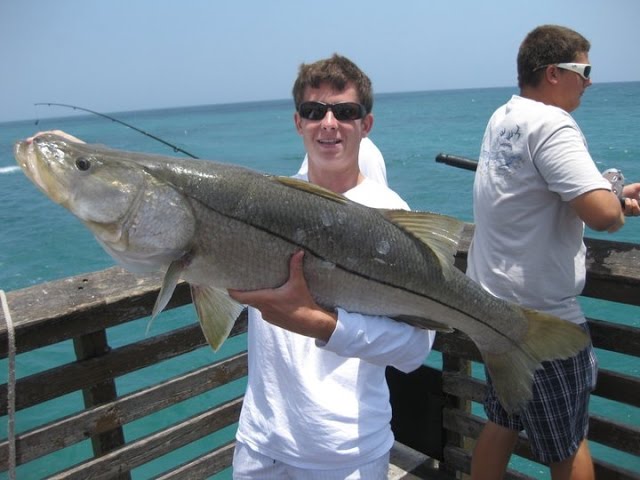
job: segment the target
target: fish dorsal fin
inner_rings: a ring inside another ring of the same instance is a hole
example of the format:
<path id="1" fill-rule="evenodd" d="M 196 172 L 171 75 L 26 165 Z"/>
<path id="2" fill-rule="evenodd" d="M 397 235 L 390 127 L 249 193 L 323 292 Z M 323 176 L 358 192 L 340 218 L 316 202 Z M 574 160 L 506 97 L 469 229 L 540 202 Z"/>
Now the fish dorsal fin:
<path id="1" fill-rule="evenodd" d="M 426 212 L 420 212 L 400 210 L 380 210 L 384 217 L 418 239 L 432 251 L 439 260 L 445 279 L 449 279 L 454 269 L 454 259 L 465 223 L 449 216 Z"/>
<path id="2" fill-rule="evenodd" d="M 236 320 L 245 307 L 229 297 L 225 290 L 212 287 L 204 287 L 195 285 L 191 285 L 192 298 L 202 330 L 207 341 L 216 352 L 228 336 Z"/>
<path id="3" fill-rule="evenodd" d="M 276 176 L 271 177 L 278 182 L 289 187 L 320 196 L 326 199 L 340 203 L 347 203 L 348 199 L 342 195 L 325 188 L 306 181 L 290 177 Z"/>

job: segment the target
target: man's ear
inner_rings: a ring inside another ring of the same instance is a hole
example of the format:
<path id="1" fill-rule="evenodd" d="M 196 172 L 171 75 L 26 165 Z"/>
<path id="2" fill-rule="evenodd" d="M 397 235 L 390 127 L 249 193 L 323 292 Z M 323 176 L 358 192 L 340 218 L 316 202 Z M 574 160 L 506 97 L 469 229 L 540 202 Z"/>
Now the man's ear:
<path id="1" fill-rule="evenodd" d="M 302 135 L 302 131 L 301 118 L 298 112 L 296 111 L 294 114 L 294 122 L 297 132 L 301 135 Z"/>
<path id="2" fill-rule="evenodd" d="M 374 120 L 373 114 L 369 113 L 362 120 L 362 138 L 367 137 L 373 126 Z"/>

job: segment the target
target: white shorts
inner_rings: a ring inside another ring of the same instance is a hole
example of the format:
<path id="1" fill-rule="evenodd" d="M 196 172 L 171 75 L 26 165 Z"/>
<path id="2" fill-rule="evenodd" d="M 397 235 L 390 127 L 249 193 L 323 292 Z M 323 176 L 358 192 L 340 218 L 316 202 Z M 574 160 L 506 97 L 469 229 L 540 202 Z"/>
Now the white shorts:
<path id="1" fill-rule="evenodd" d="M 292 466 L 263 455 L 251 449 L 242 443 L 236 442 L 233 461 L 233 480 L 281 480 L 285 479 L 298 480 L 387 480 L 390 456 L 389 452 L 374 461 L 356 467 L 321 470 L 311 470 Z"/>

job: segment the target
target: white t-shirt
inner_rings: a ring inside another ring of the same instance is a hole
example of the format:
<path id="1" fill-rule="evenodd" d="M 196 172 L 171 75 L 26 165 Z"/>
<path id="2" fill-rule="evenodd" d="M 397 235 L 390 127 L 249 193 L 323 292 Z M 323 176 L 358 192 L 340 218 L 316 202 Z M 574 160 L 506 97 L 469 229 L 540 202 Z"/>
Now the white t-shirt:
<path id="1" fill-rule="evenodd" d="M 370 179 L 383 185 L 388 185 L 386 173 L 386 168 L 383 155 L 374 143 L 368 137 L 364 137 L 360 143 L 359 158 L 359 166 L 363 175 Z M 297 175 L 307 176 L 308 171 L 308 157 L 306 154 Z"/>
<path id="2" fill-rule="evenodd" d="M 338 325 L 327 344 L 271 325 L 262 319 L 259 311 L 249 307 L 248 354 L 249 378 L 236 438 L 254 450 L 274 459 L 300 468 L 319 469 L 357 466 L 378 458 L 390 450 L 394 440 L 390 427 L 391 413 L 388 388 L 385 377 L 385 367 L 390 364 L 403 371 L 411 371 L 420 366 L 429 352 L 434 338 L 434 332 L 418 329 L 385 317 L 356 314 L 338 309 Z M 350 199 L 370 206 L 408 209 L 407 204 L 391 189 L 366 178 L 362 183 L 345 194 Z M 307 176 L 295 176 L 305 180 Z"/>
<path id="3" fill-rule="evenodd" d="M 588 152 L 585 138 L 571 115 L 559 108 L 514 95 L 508 103 L 498 109 L 490 119 L 484 137 L 474 184 L 474 210 L 475 232 L 469 253 L 467 274 L 495 296 L 532 308 L 539 309 L 576 323 L 583 323 L 585 319 L 576 298 L 583 290 L 585 278 L 585 246 L 583 242 L 584 224 L 568 202 L 582 194 L 597 189 L 611 190 L 610 182 L 603 178 Z"/>

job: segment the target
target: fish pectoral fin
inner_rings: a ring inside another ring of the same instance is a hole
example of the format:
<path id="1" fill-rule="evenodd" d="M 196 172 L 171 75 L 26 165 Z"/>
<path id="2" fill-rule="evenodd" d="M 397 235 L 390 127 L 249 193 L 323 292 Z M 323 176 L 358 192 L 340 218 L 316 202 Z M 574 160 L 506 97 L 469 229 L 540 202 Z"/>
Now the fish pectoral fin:
<path id="1" fill-rule="evenodd" d="M 180 259 L 171 263 L 165 274 L 160 292 L 156 300 L 151 317 L 154 317 L 164 309 L 168 303 L 179 281 L 184 268 L 184 263 Z"/>
<path id="2" fill-rule="evenodd" d="M 207 341 L 214 351 L 217 351 L 222 344 L 227 338 L 236 320 L 245 307 L 229 297 L 226 291 L 221 289 L 210 287 L 203 287 L 195 285 L 191 285 L 192 298 L 202 330 Z"/>
<path id="3" fill-rule="evenodd" d="M 455 269 L 454 262 L 454 257 L 457 251 L 465 223 L 459 220 L 449 216 L 428 212 L 423 212 L 399 210 L 388 210 L 380 209 L 384 217 L 416 238 L 430 249 L 436 256 L 441 266 L 445 278 L 449 280 L 451 272 Z"/>
<path id="4" fill-rule="evenodd" d="M 410 324 L 417 327 L 426 329 L 433 330 L 445 333 L 451 333 L 454 329 L 447 325 L 440 322 L 422 317 L 411 316 L 407 315 L 401 315 L 399 316 L 390 317 L 395 320 Z"/>
<path id="5" fill-rule="evenodd" d="M 153 308 L 151 318 L 146 328 L 146 332 L 148 335 L 153 320 L 166 306 L 171 298 L 176 287 L 180 279 L 184 267 L 184 263 L 180 261 L 173 261 L 170 265 L 165 274 L 160 291 Z"/>
<path id="6" fill-rule="evenodd" d="M 278 176 L 273 176 L 272 178 L 278 182 L 289 187 L 320 196 L 326 199 L 340 203 L 347 203 L 349 200 L 344 196 L 327 189 L 303 180 L 288 177 Z"/>
<path id="7" fill-rule="evenodd" d="M 514 345 L 512 350 L 498 354 L 482 352 L 483 359 L 491 376 L 492 383 L 500 402 L 507 412 L 514 413 L 524 408 L 532 396 L 532 384 L 535 372 L 543 361 L 562 359 L 574 356 L 587 347 L 590 341 L 589 337 L 580 326 L 545 313 L 528 309 L 523 309 L 523 313 L 528 321 L 528 327 L 526 335 L 520 343 Z"/>

